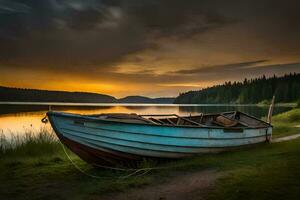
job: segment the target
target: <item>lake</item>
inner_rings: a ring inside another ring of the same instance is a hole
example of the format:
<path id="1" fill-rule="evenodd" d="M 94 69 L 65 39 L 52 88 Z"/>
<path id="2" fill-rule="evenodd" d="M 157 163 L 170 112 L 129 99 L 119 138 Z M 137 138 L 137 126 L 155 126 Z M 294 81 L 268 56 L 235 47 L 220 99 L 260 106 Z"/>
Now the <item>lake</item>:
<path id="1" fill-rule="evenodd" d="M 268 111 L 268 106 L 246 105 L 234 105 L 214 104 L 188 105 L 166 104 L 83 104 L 61 103 L 51 103 L 50 109 L 60 111 L 83 114 L 115 113 L 126 113 L 149 114 L 169 114 L 174 113 L 180 115 L 196 115 L 200 113 L 212 113 L 236 110 L 248 113 L 259 118 L 266 116 Z M 20 103 L 16 105 L 15 103 L 7 104 L 2 103 L 0 106 L 0 132 L 9 138 L 11 134 L 23 134 L 27 130 L 35 132 L 44 127 L 50 128 L 49 123 L 45 125 L 41 121 L 41 120 L 49 109 L 49 103 Z M 279 106 L 275 106 L 274 114 L 285 112 L 293 107 Z"/>

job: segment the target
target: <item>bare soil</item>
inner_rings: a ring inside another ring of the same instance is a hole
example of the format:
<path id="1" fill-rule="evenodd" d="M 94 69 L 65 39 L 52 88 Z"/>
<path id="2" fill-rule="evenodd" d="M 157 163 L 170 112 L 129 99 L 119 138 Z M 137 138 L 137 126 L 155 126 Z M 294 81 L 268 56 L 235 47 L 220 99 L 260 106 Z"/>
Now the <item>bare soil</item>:
<path id="1" fill-rule="evenodd" d="M 96 199 L 107 200 L 112 200 L 110 199 L 119 200 L 123 200 L 127 199 L 134 200 L 182 200 L 180 199 L 188 200 L 192 200 L 196 199 L 198 200 L 205 199 L 208 193 L 212 188 L 218 178 L 223 174 L 214 170 L 203 170 L 205 171 L 196 172 L 185 174 L 176 175 L 176 177 L 167 180 L 159 185 L 152 185 L 139 188 L 132 189 L 123 193 L 111 194 L 96 198 Z"/>
<path id="2" fill-rule="evenodd" d="M 282 142 L 291 140 L 296 139 L 300 137 L 300 133 L 298 134 L 296 134 L 288 136 L 277 138 L 272 140 L 272 143 Z"/>

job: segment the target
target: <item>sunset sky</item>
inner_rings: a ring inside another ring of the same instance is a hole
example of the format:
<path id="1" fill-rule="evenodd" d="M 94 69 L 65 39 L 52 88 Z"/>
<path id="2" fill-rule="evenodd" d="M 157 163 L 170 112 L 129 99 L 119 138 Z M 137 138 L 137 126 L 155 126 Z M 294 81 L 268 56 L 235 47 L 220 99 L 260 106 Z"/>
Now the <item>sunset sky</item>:
<path id="1" fill-rule="evenodd" d="M 120 97 L 131 95 L 143 95 L 152 97 L 167 96 L 177 96 L 179 92 L 198 89 L 231 80 L 231 81 L 260 76 L 264 73 L 268 76 L 275 74 L 280 75 L 291 72 L 300 72 L 300 1 L 292 0 L 280 1 L 272 0 L 123 0 L 0 0 L 0 85 L 7 86 L 57 90 L 97 92 Z"/>

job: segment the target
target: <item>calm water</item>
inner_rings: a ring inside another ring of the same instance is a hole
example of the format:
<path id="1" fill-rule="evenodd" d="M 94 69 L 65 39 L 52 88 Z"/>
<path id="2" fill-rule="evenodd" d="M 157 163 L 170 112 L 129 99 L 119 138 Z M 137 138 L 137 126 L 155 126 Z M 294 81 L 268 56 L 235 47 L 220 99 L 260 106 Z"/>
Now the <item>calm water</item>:
<path id="1" fill-rule="evenodd" d="M 166 105 L 145 105 L 107 104 L 102 104 L 83 106 L 78 104 L 68 105 L 68 106 L 61 104 L 61 105 L 51 106 L 52 110 L 62 111 L 66 112 L 84 114 L 114 113 L 126 113 L 149 114 L 168 114 L 175 113 L 181 115 L 195 115 L 201 113 L 210 113 L 237 110 L 245 112 L 260 118 L 266 116 L 268 111 L 268 107 L 255 106 L 251 105 L 241 105 L 237 106 L 227 105 L 187 105 L 181 106 L 172 104 Z M 45 115 L 49 108 L 48 104 L 40 105 L 32 105 L 28 104 L 24 105 L 2 105 L 0 107 L 0 132 L 9 137 L 12 133 L 17 134 L 21 134 L 28 130 L 37 131 L 44 126 L 49 126 L 49 124 L 45 125 L 40 121 Z M 289 110 L 289 107 L 280 107 L 276 106 L 273 114 L 275 114 Z"/>

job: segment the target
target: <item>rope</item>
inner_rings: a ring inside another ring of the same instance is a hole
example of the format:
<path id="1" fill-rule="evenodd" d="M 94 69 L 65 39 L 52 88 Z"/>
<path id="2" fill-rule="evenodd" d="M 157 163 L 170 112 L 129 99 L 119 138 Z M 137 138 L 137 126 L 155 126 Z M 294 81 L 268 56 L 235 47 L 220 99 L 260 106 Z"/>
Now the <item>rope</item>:
<path id="1" fill-rule="evenodd" d="M 81 169 L 71 158 L 68 154 L 63 144 L 60 142 L 61 145 L 65 154 L 73 166 L 79 171 L 83 174 L 90 177 L 98 179 L 108 178 L 106 177 L 102 177 L 90 174 Z"/>
<path id="2" fill-rule="evenodd" d="M 45 116 L 41 119 L 41 122 L 45 124 L 49 122 L 48 121 L 47 115 Z"/>
<path id="3" fill-rule="evenodd" d="M 137 176 L 135 177 L 142 176 L 148 173 L 152 170 L 166 169 L 171 167 L 163 167 L 147 168 L 135 169 L 131 168 L 127 169 L 123 168 L 111 167 L 95 164 L 95 166 L 107 169 L 122 171 L 133 171 L 133 172 L 127 175 L 118 177 L 118 179 L 125 179 L 131 177 L 131 176 L 136 175 Z M 101 179 L 106 178 L 106 179 L 111 177 L 102 177 L 90 174 L 85 171 L 78 166 L 71 158 L 67 152 L 64 145 L 60 142 L 60 146 L 61 145 L 66 156 L 74 167 L 80 172 L 85 175 L 92 178 Z M 139 172 L 144 172 L 138 175 L 137 175 Z"/>

